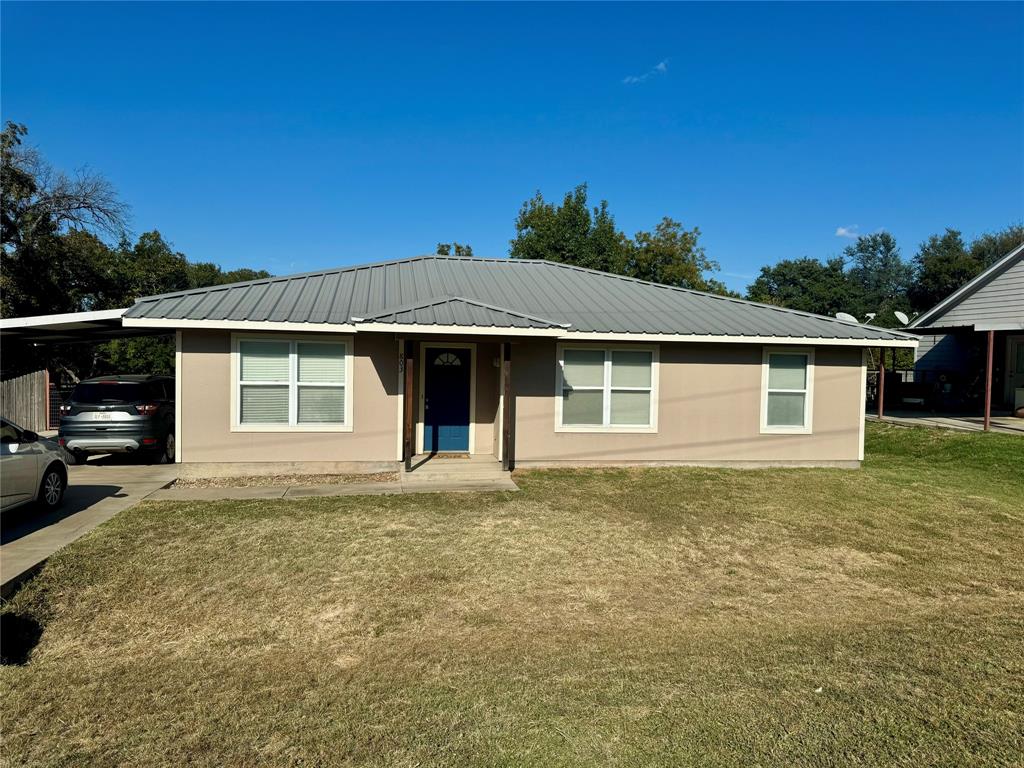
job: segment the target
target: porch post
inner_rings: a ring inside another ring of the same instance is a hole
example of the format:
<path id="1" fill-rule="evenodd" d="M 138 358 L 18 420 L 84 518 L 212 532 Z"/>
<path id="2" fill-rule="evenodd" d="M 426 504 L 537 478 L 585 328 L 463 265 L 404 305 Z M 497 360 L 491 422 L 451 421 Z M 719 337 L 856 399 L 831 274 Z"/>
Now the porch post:
<path id="1" fill-rule="evenodd" d="M 502 381 L 502 467 L 504 471 L 510 471 L 514 469 L 514 428 L 513 424 L 514 412 L 512 405 L 511 367 L 511 343 L 505 342 L 503 346 Z"/>
<path id="2" fill-rule="evenodd" d="M 415 341 L 405 340 L 405 373 L 404 390 L 403 447 L 403 457 L 406 471 L 411 471 L 412 460 L 414 448 L 413 385 L 415 380 L 414 376 L 415 356 Z"/>
<path id="3" fill-rule="evenodd" d="M 880 346 L 879 351 L 878 382 L 877 389 L 877 415 L 880 421 L 884 416 L 884 391 L 885 369 L 885 348 Z"/>
<path id="4" fill-rule="evenodd" d="M 994 352 L 994 331 L 990 329 L 987 333 L 987 346 L 985 376 L 984 415 L 983 427 L 984 431 L 989 431 L 990 427 L 992 388 L 993 354 Z"/>

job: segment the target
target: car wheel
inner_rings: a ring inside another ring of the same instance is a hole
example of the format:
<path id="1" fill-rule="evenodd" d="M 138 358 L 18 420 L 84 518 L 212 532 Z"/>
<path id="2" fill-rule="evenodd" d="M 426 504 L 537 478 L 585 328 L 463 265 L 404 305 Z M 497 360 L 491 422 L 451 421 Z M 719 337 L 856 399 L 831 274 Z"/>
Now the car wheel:
<path id="1" fill-rule="evenodd" d="M 42 479 L 38 496 L 38 502 L 45 510 L 53 510 L 60 506 L 65 492 L 67 483 L 65 475 L 61 470 L 59 464 L 54 464 L 46 469 Z"/>
<path id="2" fill-rule="evenodd" d="M 163 452 L 161 456 L 161 463 L 174 463 L 176 447 L 174 432 L 169 432 L 165 439 Z"/>

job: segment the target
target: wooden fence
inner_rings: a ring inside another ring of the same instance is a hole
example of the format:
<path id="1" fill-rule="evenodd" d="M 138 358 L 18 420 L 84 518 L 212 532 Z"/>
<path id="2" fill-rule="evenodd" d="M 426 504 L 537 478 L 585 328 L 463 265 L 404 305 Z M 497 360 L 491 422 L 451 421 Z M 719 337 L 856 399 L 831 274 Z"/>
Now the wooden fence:
<path id="1" fill-rule="evenodd" d="M 49 374 L 45 369 L 0 382 L 0 414 L 24 429 L 40 432 L 49 429 Z"/>

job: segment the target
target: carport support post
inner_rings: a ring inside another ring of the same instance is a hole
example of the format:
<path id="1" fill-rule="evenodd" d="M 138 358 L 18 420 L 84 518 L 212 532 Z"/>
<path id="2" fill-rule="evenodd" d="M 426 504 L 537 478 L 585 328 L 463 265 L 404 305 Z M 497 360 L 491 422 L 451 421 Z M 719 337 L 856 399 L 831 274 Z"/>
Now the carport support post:
<path id="1" fill-rule="evenodd" d="M 406 339 L 404 355 L 404 389 L 403 406 L 404 410 L 403 417 L 403 457 L 406 471 L 411 471 L 412 466 L 414 425 L 413 418 L 413 406 L 414 360 L 415 342 Z"/>
<path id="2" fill-rule="evenodd" d="M 510 471 L 514 469 L 514 437 L 511 374 L 511 343 L 506 342 L 503 344 L 502 381 L 502 467 L 504 471 Z"/>
<path id="3" fill-rule="evenodd" d="M 994 345 L 994 331 L 990 329 L 987 333 L 987 345 L 985 377 L 984 412 L 983 427 L 984 431 L 990 431 L 990 426 L 992 391 L 992 377 Z"/>
<path id="4" fill-rule="evenodd" d="M 885 348 L 880 346 L 879 351 L 878 382 L 877 389 L 877 415 L 880 421 L 884 416 L 884 392 L 885 370 Z"/>

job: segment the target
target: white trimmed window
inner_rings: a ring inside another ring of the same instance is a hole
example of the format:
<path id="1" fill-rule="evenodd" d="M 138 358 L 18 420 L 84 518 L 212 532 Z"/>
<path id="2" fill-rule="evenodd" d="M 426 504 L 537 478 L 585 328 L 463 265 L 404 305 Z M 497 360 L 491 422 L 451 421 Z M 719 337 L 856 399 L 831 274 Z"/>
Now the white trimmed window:
<path id="1" fill-rule="evenodd" d="M 557 396 L 556 429 L 560 431 L 625 431 L 648 432 L 656 431 L 657 348 L 604 348 L 559 346 Z"/>
<path id="2" fill-rule="evenodd" d="M 811 432 L 812 397 L 813 389 L 814 357 L 813 349 L 765 348 L 763 354 L 762 377 L 761 432 L 779 434 L 807 434 Z"/>
<path id="3" fill-rule="evenodd" d="M 234 427 L 240 430 L 293 430 L 326 431 L 351 429 L 351 340 L 327 340 L 247 338 L 236 338 L 234 353 Z"/>

